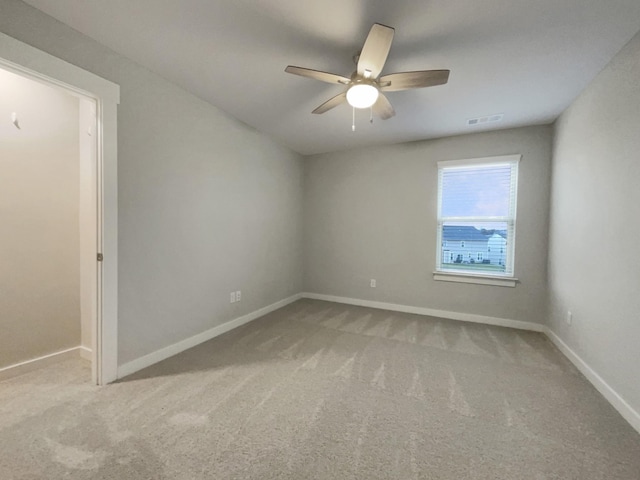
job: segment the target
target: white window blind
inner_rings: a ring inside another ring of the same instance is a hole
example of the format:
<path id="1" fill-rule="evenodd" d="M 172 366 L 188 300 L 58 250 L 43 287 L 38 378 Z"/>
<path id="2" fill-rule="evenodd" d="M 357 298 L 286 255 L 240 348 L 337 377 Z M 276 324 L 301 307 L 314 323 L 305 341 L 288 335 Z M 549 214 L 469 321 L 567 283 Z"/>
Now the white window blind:
<path id="1" fill-rule="evenodd" d="M 515 242 L 518 168 L 520 155 L 444 162 L 438 162 L 438 247 L 436 263 L 436 271 L 455 272 L 513 277 Z M 443 245 L 448 245 L 445 253 Z"/>

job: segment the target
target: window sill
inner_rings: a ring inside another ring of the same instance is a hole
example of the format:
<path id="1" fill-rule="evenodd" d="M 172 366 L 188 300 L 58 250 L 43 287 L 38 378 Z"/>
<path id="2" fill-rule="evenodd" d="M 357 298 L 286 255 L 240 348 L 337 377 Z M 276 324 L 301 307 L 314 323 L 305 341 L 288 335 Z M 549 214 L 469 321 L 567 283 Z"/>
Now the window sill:
<path id="1" fill-rule="evenodd" d="M 436 271 L 432 273 L 435 281 L 442 281 L 488 285 L 506 287 L 515 287 L 518 282 L 518 279 L 514 277 L 504 277 L 488 275 L 482 275 L 458 272 L 452 272 Z"/>

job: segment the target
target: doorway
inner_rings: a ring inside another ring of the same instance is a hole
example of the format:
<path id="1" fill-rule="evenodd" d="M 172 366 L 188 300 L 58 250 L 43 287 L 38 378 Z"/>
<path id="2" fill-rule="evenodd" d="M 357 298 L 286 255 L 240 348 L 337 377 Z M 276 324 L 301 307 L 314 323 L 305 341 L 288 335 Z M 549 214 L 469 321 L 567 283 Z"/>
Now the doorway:
<path id="1" fill-rule="evenodd" d="M 8 75 L 18 76 L 39 86 L 55 90 L 61 98 L 65 96 L 75 100 L 78 132 L 76 147 L 79 159 L 77 173 L 77 234 L 79 305 L 81 323 L 79 340 L 77 346 L 37 357 L 1 369 L 22 368 L 70 350 L 76 350 L 92 362 L 92 382 L 99 385 L 109 383 L 117 379 L 117 130 L 117 106 L 119 102 L 119 86 L 5 35 L 0 33 L 0 70 Z M 27 128 L 26 122 L 21 124 L 21 113 L 11 112 L 11 127 L 17 131 Z M 45 256 L 56 255 L 46 248 L 48 239 L 42 235 L 34 244 L 44 245 Z M 45 181 L 47 177 L 36 169 L 36 173 Z M 29 259 L 28 253 L 25 259 L 37 263 L 38 257 Z M 65 282 L 61 269 L 60 285 Z M 52 176 L 55 170 L 54 165 L 49 165 Z M 63 243 L 59 243 L 60 251 L 64 250 Z M 42 216 L 46 220 L 49 214 L 45 212 Z M 36 248 L 35 256 L 41 250 Z M 12 265 L 14 272 L 19 270 Z M 57 284 L 50 281 L 48 285 Z"/>

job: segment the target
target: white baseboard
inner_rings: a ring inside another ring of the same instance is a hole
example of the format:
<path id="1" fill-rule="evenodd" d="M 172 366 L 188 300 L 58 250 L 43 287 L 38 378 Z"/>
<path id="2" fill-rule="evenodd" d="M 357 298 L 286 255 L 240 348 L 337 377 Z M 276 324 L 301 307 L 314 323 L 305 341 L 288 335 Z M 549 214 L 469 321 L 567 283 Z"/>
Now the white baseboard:
<path id="1" fill-rule="evenodd" d="M 80 356 L 81 358 L 90 362 L 93 360 L 93 354 L 92 349 L 89 348 L 84 346 L 80 346 L 79 348 L 78 346 Z"/>
<path id="2" fill-rule="evenodd" d="M 12 365 L 6 367 L 0 368 L 0 381 L 15 377 L 60 361 L 77 356 L 82 347 L 74 347 L 63 350 L 39 357 L 25 361 Z"/>
<path id="3" fill-rule="evenodd" d="M 143 356 L 118 367 L 118 379 L 125 377 L 145 368 L 175 355 L 227 332 L 294 302 L 301 298 L 300 293 L 287 298 L 235 319 L 196 335 Z"/>
<path id="4" fill-rule="evenodd" d="M 546 326 L 544 332 L 552 342 L 576 367 L 592 384 L 609 402 L 635 430 L 640 433 L 640 413 L 635 410 L 596 372 L 575 352 L 554 332 Z"/>
<path id="5" fill-rule="evenodd" d="M 492 325 L 538 332 L 543 332 L 545 327 L 537 323 L 466 313 L 455 312 L 419 307 L 351 298 L 305 292 L 301 294 L 302 298 L 314 299 L 346 304 L 399 312 L 417 314 L 462 321 Z"/>

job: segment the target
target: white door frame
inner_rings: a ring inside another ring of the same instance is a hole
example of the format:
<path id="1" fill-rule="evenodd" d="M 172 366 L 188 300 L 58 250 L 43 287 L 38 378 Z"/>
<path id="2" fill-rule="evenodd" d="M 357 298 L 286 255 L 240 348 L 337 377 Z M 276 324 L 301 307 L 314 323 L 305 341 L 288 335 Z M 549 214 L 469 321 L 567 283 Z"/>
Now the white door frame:
<path id="1" fill-rule="evenodd" d="M 117 257 L 117 108 L 119 102 L 119 86 L 91 73 L 4 34 L 0 32 L 0 67 L 34 80 L 66 90 L 76 96 L 92 99 L 96 102 L 97 184 L 97 238 L 96 253 L 103 253 L 103 261 L 98 263 L 97 269 L 96 316 L 93 337 L 93 381 L 100 386 L 117 380 L 117 324 L 118 320 Z"/>

